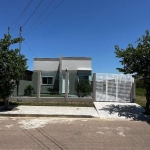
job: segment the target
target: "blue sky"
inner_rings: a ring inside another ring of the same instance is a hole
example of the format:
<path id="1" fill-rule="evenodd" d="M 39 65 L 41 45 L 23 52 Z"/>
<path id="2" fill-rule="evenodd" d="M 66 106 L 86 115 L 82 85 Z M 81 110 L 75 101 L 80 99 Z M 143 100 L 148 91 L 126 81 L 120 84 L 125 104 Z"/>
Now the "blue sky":
<path id="1" fill-rule="evenodd" d="M 6 32 L 7 34 L 7 27 L 11 26 L 11 29 L 10 29 L 12 37 L 18 37 L 19 33 L 19 27 L 22 26 L 23 37 L 25 38 L 25 41 L 29 47 L 28 48 L 24 42 L 22 44 L 21 51 L 28 59 L 29 70 L 33 70 L 33 58 L 37 57 L 38 58 L 58 57 L 62 54 L 64 56 L 73 56 L 92 57 L 92 64 L 93 72 L 102 73 L 118 73 L 116 68 L 121 66 L 119 62 L 119 59 L 115 57 L 114 48 L 115 45 L 119 45 L 120 48 L 126 48 L 130 42 L 135 45 L 135 40 L 145 34 L 145 30 L 149 30 L 150 26 L 150 10 L 149 8 L 150 4 L 150 0 L 65 0 L 61 3 L 62 0 L 54 0 L 50 6 L 41 17 L 37 21 L 31 28 L 31 26 L 40 15 L 44 11 L 48 5 L 52 0 L 44 0 L 29 21 L 23 26 L 23 25 L 32 13 L 38 4 L 42 0 L 33 0 L 29 8 L 21 19 L 17 25 L 11 25 L 20 14 L 23 10 L 30 0 L 2 0 L 1 3 L 0 16 L 1 20 L 0 27 L 0 37 L 1 39 Z M 50 14 L 50 15 L 43 23 L 42 20 Z M 37 26 L 41 21 L 42 23 L 37 27 Z M 59 2 L 61 4 L 58 8 Z M 15 45 L 16 47 L 19 45 Z"/>

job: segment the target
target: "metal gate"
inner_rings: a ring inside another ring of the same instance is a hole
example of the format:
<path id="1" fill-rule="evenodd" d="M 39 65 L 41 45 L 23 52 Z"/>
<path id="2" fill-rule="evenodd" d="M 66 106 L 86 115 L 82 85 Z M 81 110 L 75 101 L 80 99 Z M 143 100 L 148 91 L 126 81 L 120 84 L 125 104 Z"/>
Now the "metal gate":
<path id="1" fill-rule="evenodd" d="M 131 98 L 132 83 L 134 82 L 134 78 L 130 75 L 118 74 L 107 74 L 99 73 L 97 74 L 96 75 L 96 101 L 105 101 L 125 102 L 130 102 Z"/>

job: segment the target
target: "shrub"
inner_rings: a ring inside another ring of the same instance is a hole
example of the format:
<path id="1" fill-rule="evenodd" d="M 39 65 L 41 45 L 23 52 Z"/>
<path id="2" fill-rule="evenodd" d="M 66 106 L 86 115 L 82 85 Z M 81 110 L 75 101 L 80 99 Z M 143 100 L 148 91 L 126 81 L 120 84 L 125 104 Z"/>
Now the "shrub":
<path id="1" fill-rule="evenodd" d="M 81 95 L 81 86 L 79 82 L 78 81 L 77 79 L 75 82 L 75 89 L 77 93 L 77 96 L 80 97 Z"/>
<path id="2" fill-rule="evenodd" d="M 48 87 L 50 88 L 47 88 L 48 93 L 51 94 L 58 94 L 58 89 L 52 87 Z"/>
<path id="3" fill-rule="evenodd" d="M 83 80 L 80 82 L 77 80 L 76 79 L 75 85 L 75 89 L 79 98 L 81 95 L 83 97 L 89 94 L 90 94 L 91 90 L 92 92 L 92 87 L 89 81 L 90 80 Z"/>
<path id="4" fill-rule="evenodd" d="M 34 89 L 32 85 L 27 85 L 25 89 L 24 90 L 24 95 L 28 96 L 26 95 L 32 95 L 34 93 Z"/>

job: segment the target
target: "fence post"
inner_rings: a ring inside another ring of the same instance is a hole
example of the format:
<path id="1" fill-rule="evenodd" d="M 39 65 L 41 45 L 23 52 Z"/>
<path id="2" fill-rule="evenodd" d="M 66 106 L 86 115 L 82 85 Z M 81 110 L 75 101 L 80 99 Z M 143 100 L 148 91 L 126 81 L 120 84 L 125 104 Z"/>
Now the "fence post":
<path id="1" fill-rule="evenodd" d="M 65 87 L 65 101 L 67 101 L 68 95 L 68 74 L 69 74 L 66 69 L 66 74 Z"/>
<path id="2" fill-rule="evenodd" d="M 96 101 L 96 73 L 93 73 L 93 101 Z"/>
<path id="3" fill-rule="evenodd" d="M 136 85 L 134 81 L 132 84 L 131 97 L 131 102 L 134 103 L 136 102 L 136 93 L 135 95 L 136 91 L 135 93 L 136 89 Z"/>
<path id="4" fill-rule="evenodd" d="M 106 76 L 106 101 L 108 101 L 108 75 L 106 74 L 105 78 Z"/>
<path id="5" fill-rule="evenodd" d="M 117 74 L 115 81 L 116 79 L 116 101 L 118 101 L 118 76 Z"/>
<path id="6" fill-rule="evenodd" d="M 42 72 L 38 71 L 38 75 L 37 84 L 37 100 L 41 99 L 40 98 L 40 94 L 41 86 L 40 80 L 41 82 L 41 73 Z"/>
<path id="7" fill-rule="evenodd" d="M 62 79 L 63 81 L 62 76 L 62 55 L 60 56 L 59 67 L 59 92 L 61 95 L 62 91 Z"/>

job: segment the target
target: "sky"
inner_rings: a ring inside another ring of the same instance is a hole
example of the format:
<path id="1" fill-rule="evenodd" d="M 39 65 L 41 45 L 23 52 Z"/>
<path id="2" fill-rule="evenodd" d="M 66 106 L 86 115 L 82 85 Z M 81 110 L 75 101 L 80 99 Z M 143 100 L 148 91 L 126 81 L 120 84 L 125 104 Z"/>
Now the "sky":
<path id="1" fill-rule="evenodd" d="M 63 0 L 44 0 L 40 3 L 41 0 L 32 0 L 27 10 L 25 8 L 30 1 L 31 0 L 1 0 L 0 17 L 0 39 L 2 39 L 4 34 L 8 34 L 8 26 L 10 26 L 10 33 L 13 39 L 19 36 L 19 28 L 22 27 L 22 37 L 26 40 L 21 45 L 21 52 L 28 60 L 28 69 L 33 71 L 33 58 L 57 58 L 61 55 L 65 57 L 92 57 L 92 65 L 93 73 L 120 73 L 115 69 L 122 66 L 121 65 L 118 58 L 116 58 L 114 45 L 117 45 L 124 50 L 130 43 L 136 46 L 135 40 L 145 34 L 145 31 L 150 29 L 150 0 Z M 20 20 L 15 21 L 23 11 L 24 9 L 26 10 L 21 17 Z M 18 48 L 18 44 L 13 46 L 13 48 Z M 36 9 L 38 5 L 40 6 Z"/>

